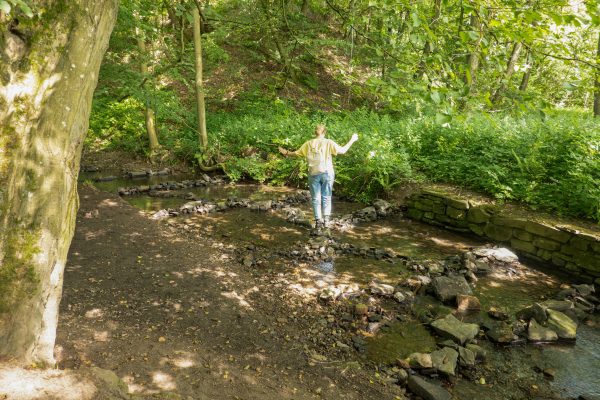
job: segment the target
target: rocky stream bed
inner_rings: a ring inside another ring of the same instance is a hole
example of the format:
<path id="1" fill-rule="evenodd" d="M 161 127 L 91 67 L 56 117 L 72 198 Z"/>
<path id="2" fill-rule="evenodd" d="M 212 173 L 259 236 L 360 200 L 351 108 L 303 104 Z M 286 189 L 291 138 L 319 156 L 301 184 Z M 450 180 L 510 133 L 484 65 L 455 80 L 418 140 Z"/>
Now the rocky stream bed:
<path id="1" fill-rule="evenodd" d="M 571 281 L 568 277 L 552 275 L 522 261 L 508 249 L 468 236 L 452 233 L 404 218 L 402 206 L 381 200 L 365 206 L 334 198 L 334 218 L 330 235 L 311 236 L 308 228 L 310 221 L 309 195 L 306 191 L 253 185 L 232 185 L 221 177 L 172 177 L 166 173 L 156 174 L 132 172 L 123 178 L 103 178 L 94 171 L 82 175 L 83 180 L 95 180 L 98 189 L 114 192 L 174 233 L 225 243 L 222 252 L 256 276 L 257 284 L 280 288 L 298 304 L 315 309 L 315 314 L 305 332 L 312 346 L 304 348 L 308 365 L 331 365 L 342 369 L 363 368 L 372 372 L 373 380 L 392 388 L 389 398 L 457 399 L 600 399 L 600 295 L 594 286 Z M 298 321 L 292 308 L 276 320 L 282 324 L 294 324 Z"/>

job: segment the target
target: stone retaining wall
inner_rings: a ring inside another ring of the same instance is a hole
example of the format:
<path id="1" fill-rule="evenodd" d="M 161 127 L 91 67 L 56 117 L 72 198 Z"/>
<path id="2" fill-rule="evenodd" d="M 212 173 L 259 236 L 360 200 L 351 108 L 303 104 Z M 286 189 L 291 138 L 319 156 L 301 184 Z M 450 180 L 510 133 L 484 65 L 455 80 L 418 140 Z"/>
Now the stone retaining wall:
<path id="1" fill-rule="evenodd" d="M 600 234 L 594 235 L 581 232 L 575 229 L 532 221 L 522 217 L 513 217 L 503 214 L 498 206 L 487 204 L 479 204 L 468 199 L 432 190 L 423 190 L 409 197 L 407 201 L 408 217 L 456 231 L 473 233 L 477 235 L 506 245 L 519 254 L 557 267 L 586 281 L 594 281 L 600 285 Z"/>

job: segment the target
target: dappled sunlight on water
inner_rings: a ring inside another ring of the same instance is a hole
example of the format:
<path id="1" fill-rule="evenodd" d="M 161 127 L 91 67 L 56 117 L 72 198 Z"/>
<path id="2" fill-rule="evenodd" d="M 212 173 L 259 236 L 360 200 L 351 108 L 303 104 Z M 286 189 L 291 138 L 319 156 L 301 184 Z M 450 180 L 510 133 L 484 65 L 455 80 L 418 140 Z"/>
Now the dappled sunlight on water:
<path id="1" fill-rule="evenodd" d="M 365 246 L 381 248 L 393 251 L 404 256 L 438 259 L 464 251 L 471 247 L 483 244 L 480 240 L 467 237 L 406 219 L 399 216 L 396 216 L 388 219 L 360 225 L 351 229 L 344 233 L 345 240 L 358 246 Z"/>
<path id="2" fill-rule="evenodd" d="M 479 279 L 474 288 L 474 295 L 479 298 L 484 309 L 487 309 L 492 306 L 500 306 L 508 311 L 515 312 L 533 303 L 544 299 L 550 296 L 557 291 L 560 285 L 560 281 L 556 278 L 539 271 L 529 268 L 523 265 L 517 265 L 508 270 L 501 268 Z"/>

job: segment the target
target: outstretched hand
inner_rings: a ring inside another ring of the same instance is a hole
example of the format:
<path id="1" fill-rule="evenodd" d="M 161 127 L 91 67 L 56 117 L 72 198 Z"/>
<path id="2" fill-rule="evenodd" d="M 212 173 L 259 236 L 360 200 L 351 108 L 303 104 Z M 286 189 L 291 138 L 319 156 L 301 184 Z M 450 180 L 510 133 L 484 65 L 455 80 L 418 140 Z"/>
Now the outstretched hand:
<path id="1" fill-rule="evenodd" d="M 354 133 L 351 138 L 352 143 L 353 142 L 356 142 L 358 139 L 359 138 L 357 133 Z"/>
<path id="2" fill-rule="evenodd" d="M 285 156 L 288 155 L 289 151 L 285 149 L 280 146 L 279 145 L 278 149 L 281 154 Z"/>

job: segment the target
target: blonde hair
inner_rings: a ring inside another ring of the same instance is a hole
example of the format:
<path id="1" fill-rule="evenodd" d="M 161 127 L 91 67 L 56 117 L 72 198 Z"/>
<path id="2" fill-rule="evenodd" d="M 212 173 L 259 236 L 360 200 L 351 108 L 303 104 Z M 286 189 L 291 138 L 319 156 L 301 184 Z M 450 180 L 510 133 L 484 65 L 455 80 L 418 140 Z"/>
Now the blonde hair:
<path id="1" fill-rule="evenodd" d="M 323 124 L 318 124 L 315 129 L 315 136 L 319 136 L 321 134 L 325 135 L 325 134 L 327 130 L 325 125 Z"/>

